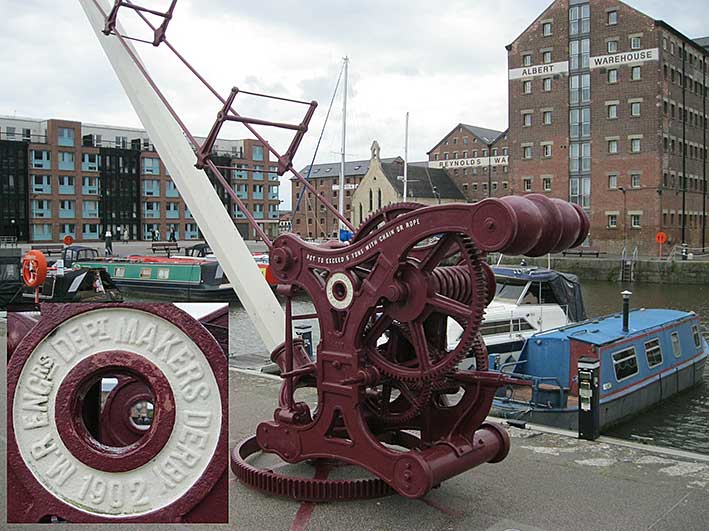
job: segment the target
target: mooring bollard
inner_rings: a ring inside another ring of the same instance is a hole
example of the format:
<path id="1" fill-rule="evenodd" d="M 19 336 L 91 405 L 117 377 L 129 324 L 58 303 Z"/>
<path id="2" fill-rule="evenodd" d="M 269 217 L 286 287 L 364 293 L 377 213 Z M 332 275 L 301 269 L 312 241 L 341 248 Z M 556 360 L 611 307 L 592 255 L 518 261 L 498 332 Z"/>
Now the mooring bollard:
<path id="1" fill-rule="evenodd" d="M 226 499 L 227 429 L 227 362 L 222 348 L 199 322 L 172 305 L 103 304 L 99 305 L 50 305 L 41 306 L 41 318 L 16 347 L 8 363 L 8 493 L 8 521 L 13 523 L 61 521 L 76 522 L 224 522 L 228 520 Z"/>

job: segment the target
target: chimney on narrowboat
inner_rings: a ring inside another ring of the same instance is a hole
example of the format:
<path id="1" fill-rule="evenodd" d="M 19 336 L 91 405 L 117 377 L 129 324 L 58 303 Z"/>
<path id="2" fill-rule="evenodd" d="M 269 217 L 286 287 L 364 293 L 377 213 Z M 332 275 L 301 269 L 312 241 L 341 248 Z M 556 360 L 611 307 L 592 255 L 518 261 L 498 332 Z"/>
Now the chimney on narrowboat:
<path id="1" fill-rule="evenodd" d="M 621 293 L 623 299 L 623 320 L 622 331 L 626 334 L 629 330 L 629 319 L 630 297 L 632 296 L 632 292 L 626 290 Z"/>

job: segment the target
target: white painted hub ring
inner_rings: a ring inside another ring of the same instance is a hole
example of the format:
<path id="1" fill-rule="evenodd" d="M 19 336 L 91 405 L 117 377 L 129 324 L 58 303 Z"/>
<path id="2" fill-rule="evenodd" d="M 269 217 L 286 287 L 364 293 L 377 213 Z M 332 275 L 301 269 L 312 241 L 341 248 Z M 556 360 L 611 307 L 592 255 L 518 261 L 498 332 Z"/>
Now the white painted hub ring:
<path id="1" fill-rule="evenodd" d="M 172 323 L 154 314 L 131 308 L 105 308 L 82 313 L 65 321 L 41 341 L 27 359 L 20 374 L 12 405 L 13 423 L 16 442 L 23 461 L 39 483 L 56 497 L 78 510 L 104 517 L 130 517 L 143 515 L 171 505 L 185 494 L 205 472 L 217 447 L 222 425 L 222 407 L 219 387 L 205 355 L 185 333 Z M 109 472 L 92 468 L 75 457 L 62 442 L 55 420 L 55 404 L 57 392 L 63 380 L 74 367 L 90 356 L 109 350 L 123 350 L 144 357 L 161 371 L 171 387 L 175 404 L 175 424 L 166 444 L 150 461 L 133 470 L 122 472 Z"/>
<path id="2" fill-rule="evenodd" d="M 326 292 L 328 300 L 332 307 L 336 309 L 341 310 L 348 308 L 351 304 L 354 296 L 354 290 L 352 280 L 345 273 L 337 272 L 330 276 L 326 284 Z M 341 296 L 335 296 L 335 290 L 339 288 L 344 288 L 344 294 Z"/>

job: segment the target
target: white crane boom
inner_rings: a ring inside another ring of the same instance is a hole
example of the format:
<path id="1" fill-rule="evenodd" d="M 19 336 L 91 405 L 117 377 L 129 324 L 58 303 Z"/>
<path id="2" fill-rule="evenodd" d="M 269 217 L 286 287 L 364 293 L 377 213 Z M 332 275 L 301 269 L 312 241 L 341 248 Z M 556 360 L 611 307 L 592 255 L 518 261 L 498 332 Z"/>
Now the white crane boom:
<path id="1" fill-rule="evenodd" d="M 194 166 L 197 158 L 179 126 L 141 72 L 119 40 L 102 34 L 105 23 L 104 15 L 93 0 L 79 0 L 82 7 L 132 105 L 158 152 L 178 190 L 201 230 L 254 324 L 267 349 L 272 350 L 285 340 L 285 315 L 277 299 L 261 273 L 248 248 L 205 173 Z M 104 0 L 96 0 L 106 14 L 111 10 Z M 135 49 L 131 49 L 135 56 L 139 57 Z"/>

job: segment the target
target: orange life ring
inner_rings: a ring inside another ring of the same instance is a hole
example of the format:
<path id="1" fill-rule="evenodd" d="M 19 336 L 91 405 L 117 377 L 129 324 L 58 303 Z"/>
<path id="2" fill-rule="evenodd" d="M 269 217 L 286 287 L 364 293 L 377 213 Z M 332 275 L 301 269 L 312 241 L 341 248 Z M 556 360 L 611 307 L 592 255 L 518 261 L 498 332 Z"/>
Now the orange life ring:
<path id="1" fill-rule="evenodd" d="M 44 282 L 47 276 L 47 270 L 48 270 L 46 257 L 41 251 L 35 250 L 31 250 L 24 255 L 22 262 L 22 275 L 24 282 L 28 287 L 35 288 L 41 286 Z"/>

